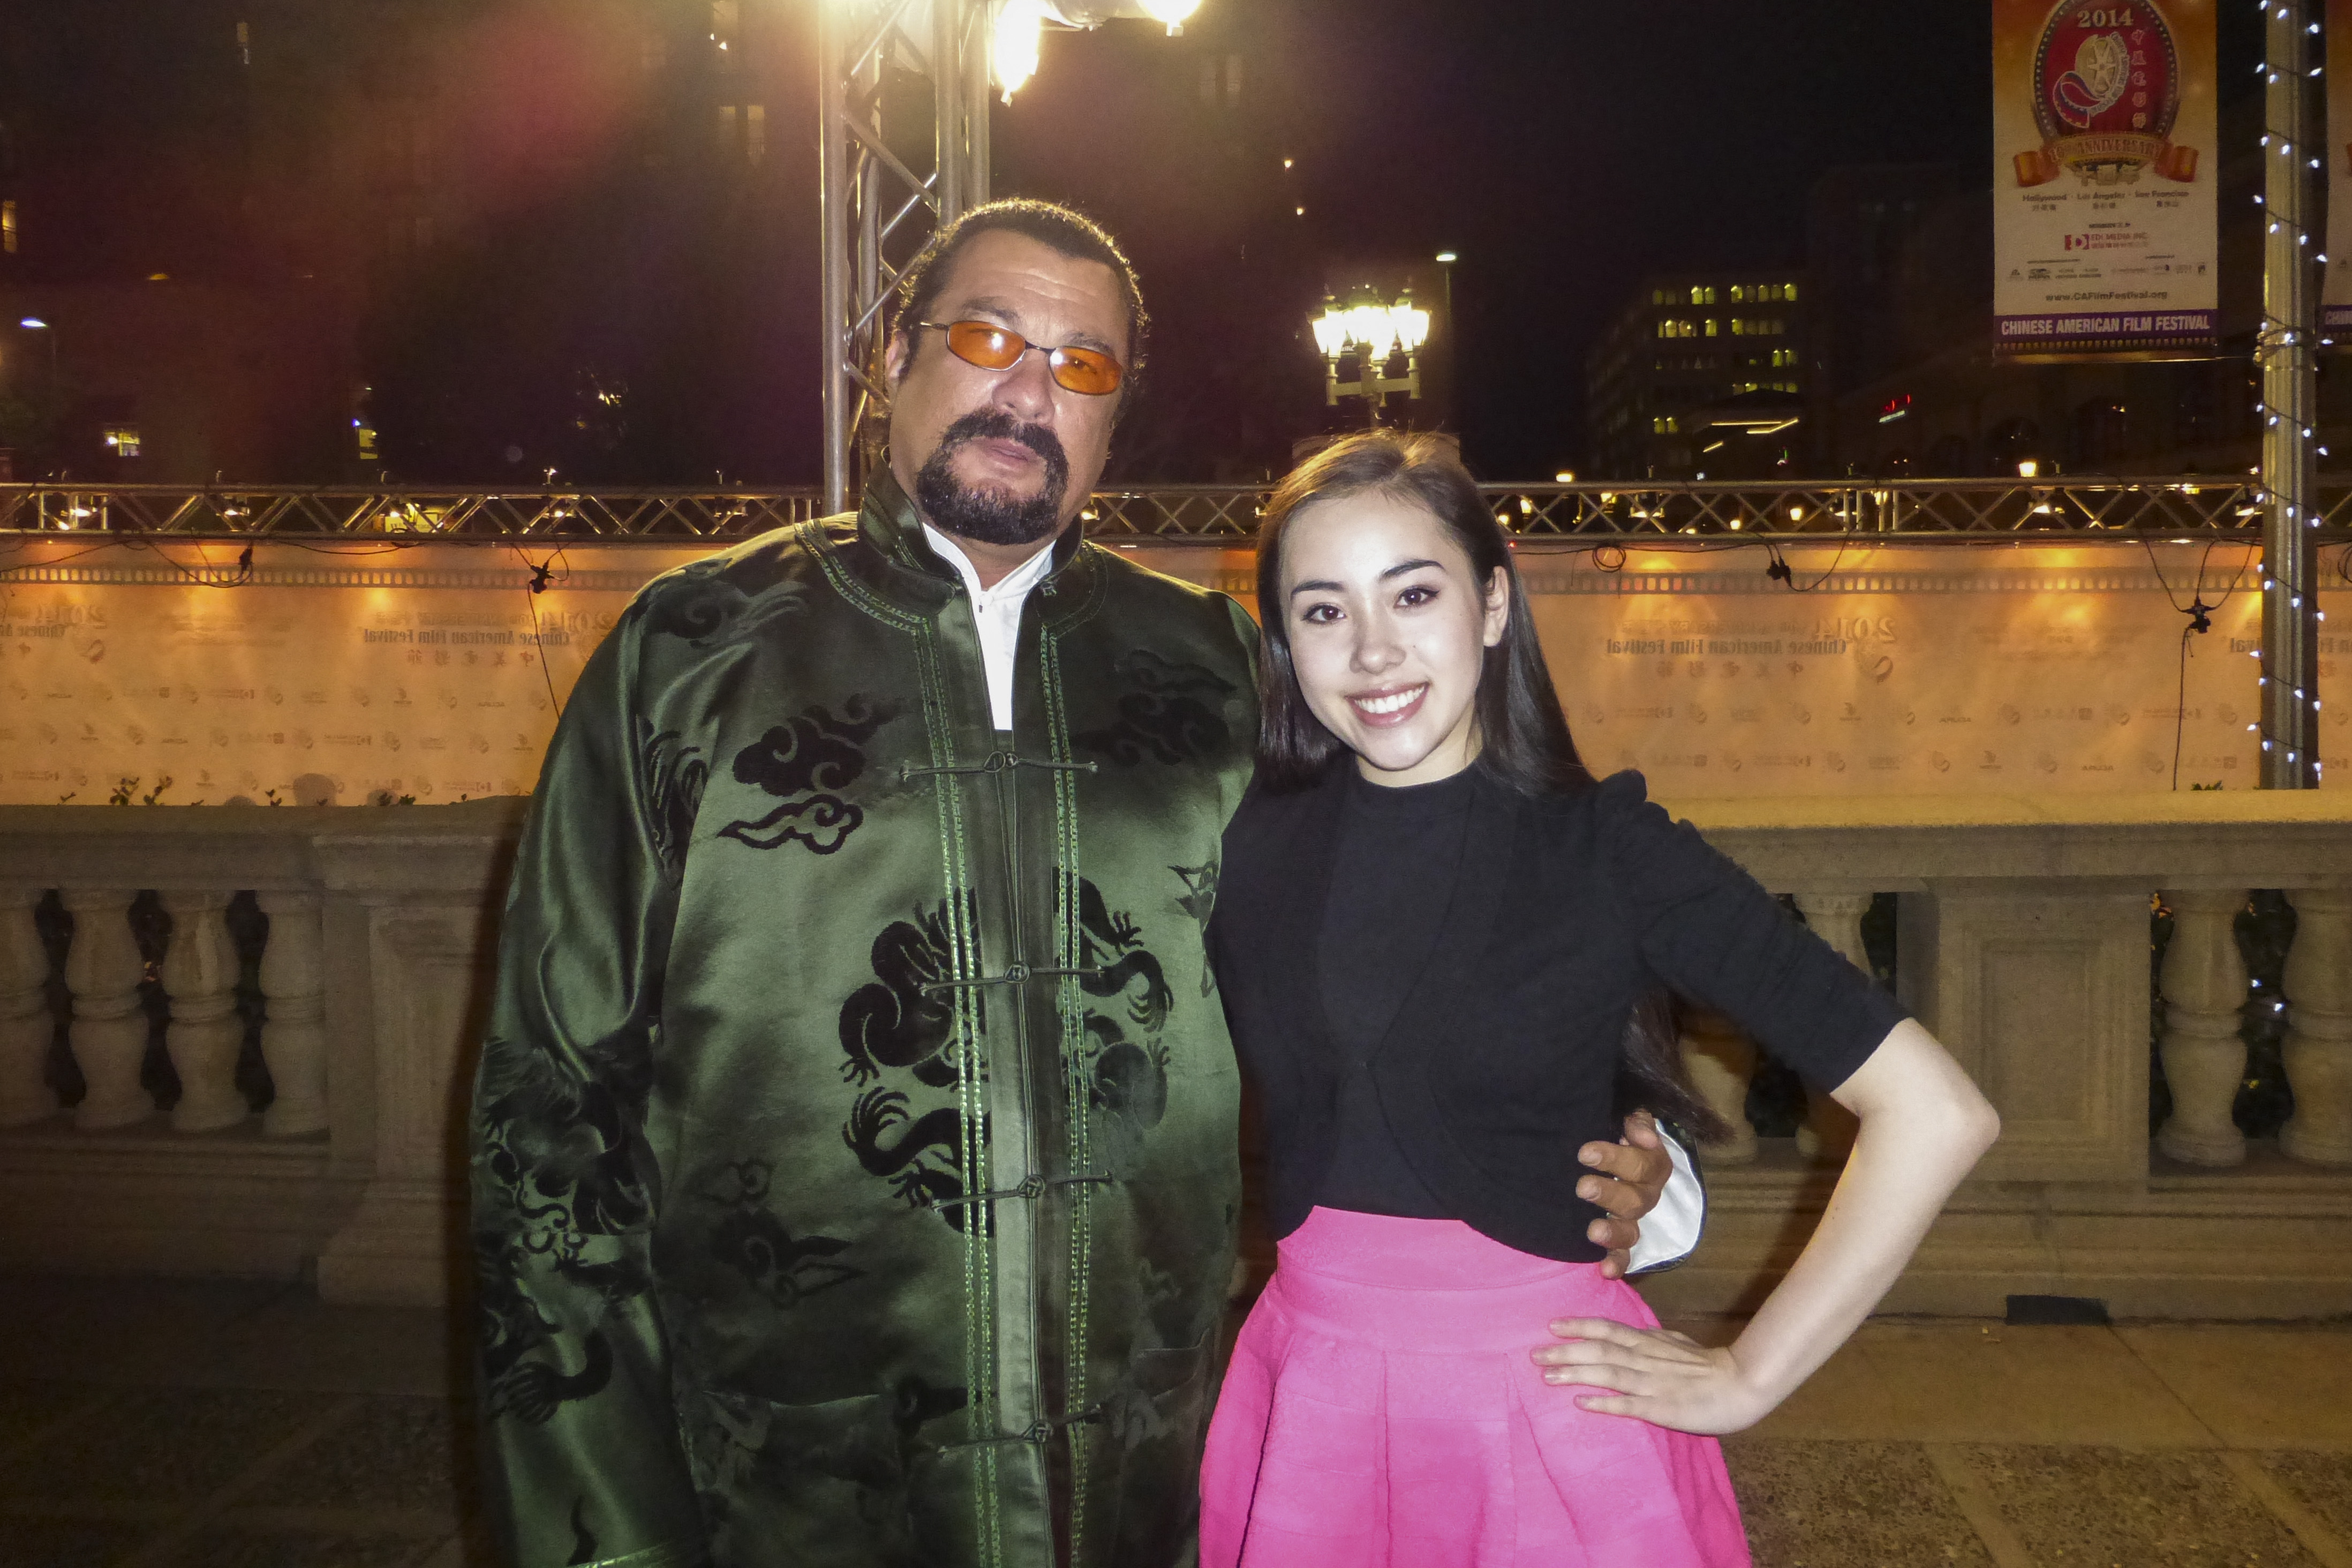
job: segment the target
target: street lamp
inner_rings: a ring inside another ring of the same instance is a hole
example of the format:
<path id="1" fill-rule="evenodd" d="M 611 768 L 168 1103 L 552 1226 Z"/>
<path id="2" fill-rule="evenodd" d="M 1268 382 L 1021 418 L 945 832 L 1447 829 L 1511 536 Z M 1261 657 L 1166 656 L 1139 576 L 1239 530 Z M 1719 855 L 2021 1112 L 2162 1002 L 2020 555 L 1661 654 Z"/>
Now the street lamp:
<path id="1" fill-rule="evenodd" d="M 17 324 L 22 330 L 47 332 L 51 363 L 51 398 L 57 397 L 59 387 L 58 352 L 58 334 L 44 319 L 35 316 L 26 316 Z"/>
<path id="2" fill-rule="evenodd" d="M 1415 398 L 1421 392 L 1418 355 L 1429 334 L 1431 313 L 1412 304 L 1409 291 L 1387 306 L 1367 287 L 1346 308 L 1328 297 L 1321 313 L 1309 323 L 1326 364 L 1327 405 L 1336 406 L 1342 395 L 1365 398 L 1371 426 L 1379 426 L 1381 403 L 1391 393 Z M 1401 352 L 1406 361 L 1404 375 L 1391 378 L 1386 374 L 1389 361 Z M 1356 374 L 1343 382 L 1339 374 L 1342 362 L 1354 362 Z"/>

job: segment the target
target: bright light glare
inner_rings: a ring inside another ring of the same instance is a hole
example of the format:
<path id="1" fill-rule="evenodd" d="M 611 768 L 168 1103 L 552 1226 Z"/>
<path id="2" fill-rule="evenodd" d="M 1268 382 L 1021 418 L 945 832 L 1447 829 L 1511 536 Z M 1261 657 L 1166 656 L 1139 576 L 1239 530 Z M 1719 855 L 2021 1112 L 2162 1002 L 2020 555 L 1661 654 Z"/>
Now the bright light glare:
<path id="1" fill-rule="evenodd" d="M 1397 329 L 1388 310 L 1371 302 L 1353 307 L 1349 313 L 1349 334 L 1357 343 L 1370 348 L 1377 360 L 1384 360 L 1393 349 Z"/>
<path id="2" fill-rule="evenodd" d="M 2038 477 L 2039 466 L 2037 461 L 2030 459 L 2021 461 L 2018 465 L 2018 471 L 2021 478 L 2031 479 Z"/>
<path id="3" fill-rule="evenodd" d="M 1398 344 L 1408 354 L 1414 353 L 1427 340 L 1431 319 L 1430 311 L 1412 306 L 1409 295 L 1400 299 L 1391 310 L 1390 316 Z"/>
<path id="4" fill-rule="evenodd" d="M 1006 103 L 1034 76 L 1038 67 L 1045 15 L 1044 0 L 1005 0 L 993 26 L 991 53 L 992 72 Z"/>
<path id="5" fill-rule="evenodd" d="M 1327 359 L 1338 356 L 1346 345 L 1349 328 L 1348 314 L 1334 303 L 1327 303 L 1322 314 L 1313 321 L 1312 329 L 1320 352 Z"/>
<path id="6" fill-rule="evenodd" d="M 1182 24 L 1198 9 L 1200 0 L 1140 0 L 1141 8 L 1153 18 L 1165 26 L 1170 36 L 1181 35 Z"/>
<path id="7" fill-rule="evenodd" d="M 1458 257 L 1455 252 L 1448 250 L 1437 253 L 1434 258 L 1439 264 L 1451 265 L 1457 261 Z"/>
<path id="8" fill-rule="evenodd" d="M 48 324 L 41 318 L 28 316 L 20 320 L 18 325 L 22 328 L 32 330 L 46 330 Z"/>

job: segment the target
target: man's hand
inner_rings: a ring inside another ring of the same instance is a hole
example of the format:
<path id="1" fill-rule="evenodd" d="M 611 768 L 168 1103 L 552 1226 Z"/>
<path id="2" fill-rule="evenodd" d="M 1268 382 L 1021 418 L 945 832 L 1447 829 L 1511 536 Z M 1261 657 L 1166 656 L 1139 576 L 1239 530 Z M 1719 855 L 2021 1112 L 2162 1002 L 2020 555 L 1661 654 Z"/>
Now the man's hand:
<path id="1" fill-rule="evenodd" d="M 1588 1238 L 1609 1250 L 1601 1268 L 1604 1279 L 1622 1279 L 1630 1264 L 1630 1251 L 1640 1237 L 1640 1219 L 1656 1206 L 1675 1167 L 1651 1114 L 1641 1110 L 1626 1117 L 1623 1139 L 1615 1143 L 1594 1141 L 1580 1150 L 1579 1161 L 1597 1173 L 1579 1178 L 1577 1195 L 1603 1208 L 1606 1217 L 1595 1219 L 1588 1228 Z"/>

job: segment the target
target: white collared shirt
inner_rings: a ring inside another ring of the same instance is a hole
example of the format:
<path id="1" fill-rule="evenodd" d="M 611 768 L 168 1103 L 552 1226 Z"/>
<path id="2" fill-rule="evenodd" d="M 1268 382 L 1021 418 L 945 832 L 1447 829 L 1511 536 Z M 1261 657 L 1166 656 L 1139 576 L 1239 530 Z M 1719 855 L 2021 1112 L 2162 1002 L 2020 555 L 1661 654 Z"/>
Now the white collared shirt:
<path id="1" fill-rule="evenodd" d="M 1000 731 L 1012 730 L 1013 667 L 1023 608 L 1029 593 L 1053 569 L 1051 541 L 992 587 L 982 588 L 976 570 L 956 540 L 923 521 L 922 529 L 932 550 L 959 572 L 964 582 L 976 621 L 993 725 Z"/>

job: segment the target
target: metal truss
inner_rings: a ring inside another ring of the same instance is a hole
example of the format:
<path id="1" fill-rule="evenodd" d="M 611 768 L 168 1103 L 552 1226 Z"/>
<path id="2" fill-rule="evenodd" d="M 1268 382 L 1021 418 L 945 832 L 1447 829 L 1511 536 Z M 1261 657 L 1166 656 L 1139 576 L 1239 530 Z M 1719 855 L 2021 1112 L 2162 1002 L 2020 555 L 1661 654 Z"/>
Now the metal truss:
<path id="1" fill-rule="evenodd" d="M 534 492 L 319 488 L 184 488 L 157 485 L 127 485 L 105 488 L 0 485 L 0 532 L 75 533 L 143 537 L 446 538 L 454 542 L 635 540 L 653 542 L 740 539 L 817 516 L 814 490 L 621 490 L 585 492 Z"/>
<path id="2" fill-rule="evenodd" d="M 933 229 L 989 198 L 989 38 L 992 0 L 825 0 L 818 5 L 820 91 L 821 289 L 825 349 L 822 393 L 825 494 L 833 510 L 845 508 L 878 455 L 879 416 L 889 403 L 882 366 L 887 309 L 904 264 Z M 929 173 L 919 173 L 886 142 L 882 101 L 886 77 L 894 70 L 929 78 L 932 89 L 933 144 Z"/>
<path id="3" fill-rule="evenodd" d="M 2114 479 L 1853 481 L 1777 485 L 1667 484 L 1620 489 L 1599 483 L 1481 486 L 1505 528 L 1521 538 L 1622 539 L 1718 535 L 1801 541 L 1843 537 L 1972 540 L 2030 537 L 2229 538 L 2260 542 L 2265 507 L 2256 480 Z M 824 496 L 818 489 L 507 491 L 417 489 L 0 485 L 0 532 L 169 537 L 408 538 L 482 541 L 732 541 L 820 516 Z M 1083 517 L 1090 536 L 1229 544 L 1255 534 L 1267 487 L 1163 486 L 1097 491 Z M 2320 486 L 2321 538 L 2332 543 L 2352 531 L 2352 483 Z"/>
<path id="4" fill-rule="evenodd" d="M 2080 480 L 1853 480 L 1767 486 L 1729 483 L 1677 483 L 1618 489 L 1605 483 L 1481 485 L 1505 528 L 1517 536 L 1635 537 L 1720 534 L 1792 539 L 1892 534 L 1927 538 L 2123 533 L 2137 537 L 2241 535 L 2259 539 L 2264 508 L 2255 480 L 2104 478 Z M 1090 534 L 1210 538 L 1252 533 L 1268 490 L 1193 485 L 1098 492 L 1086 516 Z M 2352 487 L 2338 484 L 2321 491 L 2324 525 L 2332 535 L 2352 526 Z"/>

